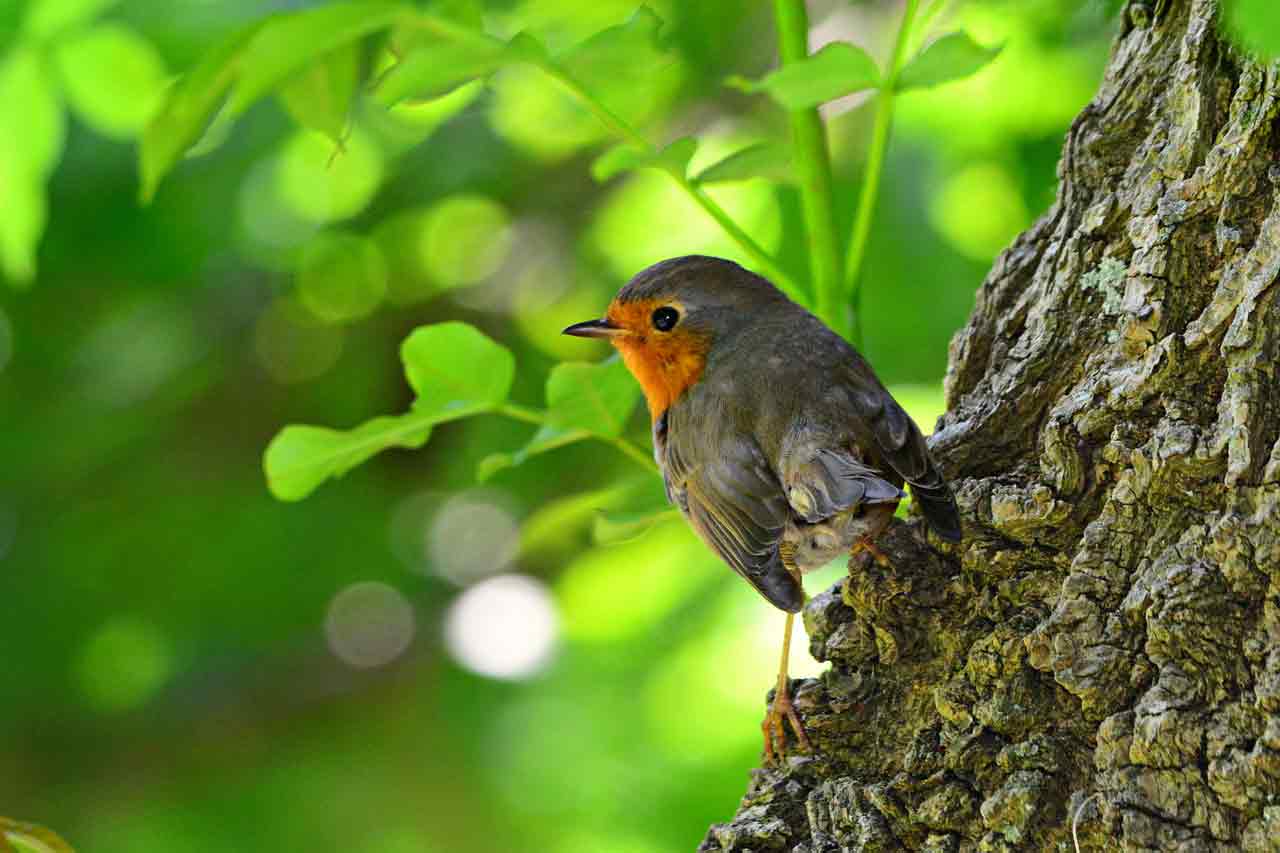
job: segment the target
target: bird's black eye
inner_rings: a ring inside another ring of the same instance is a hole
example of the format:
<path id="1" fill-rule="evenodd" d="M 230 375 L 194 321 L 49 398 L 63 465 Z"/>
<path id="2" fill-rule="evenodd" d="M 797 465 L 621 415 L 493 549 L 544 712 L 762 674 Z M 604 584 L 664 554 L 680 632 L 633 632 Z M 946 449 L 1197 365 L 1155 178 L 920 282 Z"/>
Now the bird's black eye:
<path id="1" fill-rule="evenodd" d="M 655 329 L 663 332 L 670 331 L 677 323 L 679 319 L 679 312 L 675 309 L 668 306 L 664 306 L 655 310 L 652 315 L 652 323 Z"/>

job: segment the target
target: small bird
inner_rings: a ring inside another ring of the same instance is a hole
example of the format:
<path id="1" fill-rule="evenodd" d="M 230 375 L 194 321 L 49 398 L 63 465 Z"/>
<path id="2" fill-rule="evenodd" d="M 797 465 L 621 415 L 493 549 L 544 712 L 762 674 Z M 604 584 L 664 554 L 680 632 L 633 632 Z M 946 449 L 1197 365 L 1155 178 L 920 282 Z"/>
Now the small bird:
<path id="1" fill-rule="evenodd" d="M 787 613 L 779 676 L 774 700 L 762 724 L 766 762 L 781 756 L 786 747 L 783 719 L 789 720 L 800 746 L 811 748 L 790 697 L 787 670 L 794 615 L 805 603 L 801 575 L 846 553 L 887 562 L 873 542 L 891 521 L 907 483 L 932 529 L 945 541 L 959 541 L 962 534 L 958 511 L 948 484 L 930 458 L 922 433 L 852 346 L 764 278 L 724 259 L 686 255 L 661 262 L 640 272 L 618 292 L 603 318 L 570 325 L 564 334 L 609 339 L 642 389 L 652 418 L 654 452 L 669 496 L 704 542 L 768 601 Z"/>

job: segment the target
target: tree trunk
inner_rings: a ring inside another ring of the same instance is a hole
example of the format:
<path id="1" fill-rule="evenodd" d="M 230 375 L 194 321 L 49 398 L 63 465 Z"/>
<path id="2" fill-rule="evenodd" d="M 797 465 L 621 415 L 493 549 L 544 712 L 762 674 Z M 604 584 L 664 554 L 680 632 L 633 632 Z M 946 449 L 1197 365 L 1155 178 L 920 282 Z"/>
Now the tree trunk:
<path id="1" fill-rule="evenodd" d="M 967 527 L 962 546 L 924 545 L 918 523 L 896 525 L 881 544 L 892 565 L 858 570 L 810 603 L 804 613 L 815 657 L 832 665 L 820 679 L 796 682 L 797 702 L 818 755 L 792 757 L 783 768 L 758 770 L 733 822 L 712 827 L 701 851 L 1072 850 L 1072 820 L 1078 817 L 1080 849 L 1280 851 L 1280 315 L 1276 282 L 1280 266 L 1280 67 L 1249 60 L 1219 38 L 1216 0 L 1131 1 L 1100 92 L 1073 124 L 1064 147 L 1059 198 L 1049 213 L 999 258 L 979 293 L 971 321 L 954 339 L 947 383 L 948 410 L 931 442 L 935 456 L 953 482 Z"/>

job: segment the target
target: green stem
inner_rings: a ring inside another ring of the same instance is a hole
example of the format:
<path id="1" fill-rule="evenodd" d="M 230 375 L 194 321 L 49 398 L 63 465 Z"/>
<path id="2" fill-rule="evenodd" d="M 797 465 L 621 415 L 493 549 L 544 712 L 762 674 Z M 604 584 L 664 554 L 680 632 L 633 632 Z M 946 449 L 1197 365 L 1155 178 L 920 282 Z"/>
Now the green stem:
<path id="1" fill-rule="evenodd" d="M 862 287 L 860 277 L 871 225 L 877 201 L 881 176 L 892 123 L 897 78 L 901 69 L 907 41 L 920 0 L 906 0 L 905 9 L 883 84 L 879 92 L 872 136 L 846 267 L 846 283 L 853 309 L 853 339 L 855 346 L 861 346 Z"/>
<path id="2" fill-rule="evenodd" d="M 684 174 L 663 169 L 664 173 L 670 176 L 687 196 L 706 212 L 742 249 L 774 283 L 794 298 L 802 292 L 795 280 L 781 268 L 777 261 L 733 220 L 724 209 L 699 186 L 691 181 Z M 586 106 L 613 134 L 650 156 L 656 155 L 659 150 L 634 128 L 578 82 L 554 64 L 541 64 L 541 68 L 567 91 Z"/>
<path id="3" fill-rule="evenodd" d="M 727 212 L 699 186 L 683 174 L 664 170 L 686 195 L 719 225 L 775 284 L 794 298 L 802 299 L 802 292 L 797 282 L 781 268 L 778 262 L 729 216 Z M 549 60 L 534 63 L 591 111 L 611 133 L 649 155 L 657 155 L 657 148 L 627 122 L 554 62 Z M 406 19 L 408 23 L 446 38 L 489 47 L 503 46 L 502 41 L 486 34 L 480 33 L 429 13 L 418 12 Z"/>
<path id="4" fill-rule="evenodd" d="M 499 407 L 496 412 L 505 416 L 528 423 L 542 425 L 546 420 L 545 412 L 508 402 Z"/>
<path id="5" fill-rule="evenodd" d="M 789 120 L 796 165 L 801 183 L 802 204 L 807 228 L 815 313 L 832 327 L 843 331 L 848 329 L 841 298 L 841 259 L 834 210 L 831 163 L 825 127 L 816 107 L 789 112 Z M 779 51 L 783 66 L 808 57 L 808 19 L 804 0 L 773 0 Z"/>
<path id="6" fill-rule="evenodd" d="M 584 439 L 595 439 L 611 445 L 652 472 L 659 473 L 657 465 L 652 456 L 636 445 L 620 437 L 606 437 L 583 430 L 578 434 L 567 436 L 564 445 L 557 444 L 555 447 L 563 446 Z M 540 425 L 547 422 L 547 412 L 509 402 L 495 408 L 494 412 L 522 422 Z"/>
<path id="7" fill-rule="evenodd" d="M 605 440 L 612 444 L 619 450 L 633 460 L 654 473 L 660 473 L 657 464 L 652 456 L 627 440 L 620 438 Z"/>

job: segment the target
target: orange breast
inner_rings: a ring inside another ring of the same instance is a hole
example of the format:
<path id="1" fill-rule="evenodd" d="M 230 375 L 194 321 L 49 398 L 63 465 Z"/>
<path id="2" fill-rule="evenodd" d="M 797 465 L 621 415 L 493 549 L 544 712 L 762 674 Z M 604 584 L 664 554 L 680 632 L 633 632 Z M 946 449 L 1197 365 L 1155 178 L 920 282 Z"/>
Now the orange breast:
<path id="1" fill-rule="evenodd" d="M 703 336 L 679 327 L 668 333 L 658 332 L 650 326 L 650 315 L 663 302 L 647 301 L 614 304 L 606 315 L 613 324 L 629 330 L 632 334 L 612 339 L 614 346 L 618 349 L 625 364 L 642 388 L 651 416 L 655 420 L 691 386 L 700 378 L 705 367 L 709 341 Z"/>

